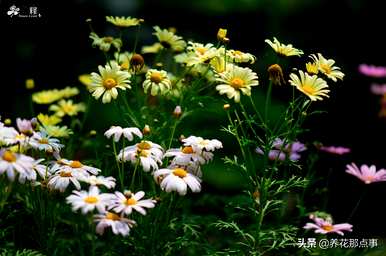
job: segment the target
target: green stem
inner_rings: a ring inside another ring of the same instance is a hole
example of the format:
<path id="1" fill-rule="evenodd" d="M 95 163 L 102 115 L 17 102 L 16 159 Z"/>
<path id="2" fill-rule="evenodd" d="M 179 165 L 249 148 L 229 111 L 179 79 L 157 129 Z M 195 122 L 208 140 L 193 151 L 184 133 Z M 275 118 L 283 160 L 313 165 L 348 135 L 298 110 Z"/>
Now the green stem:
<path id="1" fill-rule="evenodd" d="M 265 122 L 268 127 L 268 111 L 270 103 L 272 91 L 272 81 L 270 81 L 269 84 L 266 97 L 265 106 Z"/>
<path id="2" fill-rule="evenodd" d="M 115 158 L 116 164 L 117 164 L 119 179 L 120 179 L 121 189 L 124 190 L 124 188 L 123 173 L 121 171 L 121 170 L 118 158 L 119 157 L 117 153 L 116 144 L 113 138 L 113 150 Z M 123 152 L 122 155 L 122 161 L 124 161 L 123 156 Z"/>
<path id="3" fill-rule="evenodd" d="M 365 197 L 367 190 L 366 188 L 362 193 L 362 194 L 358 200 L 355 206 L 349 216 L 347 222 L 349 222 L 354 215 L 358 208 L 362 200 Z"/>
<path id="4" fill-rule="evenodd" d="M 140 162 L 140 158 L 139 160 L 138 158 L 134 169 L 132 178 L 130 186 L 130 190 L 134 191 L 134 185 L 136 173 L 137 170 Z"/>
<path id="5" fill-rule="evenodd" d="M 177 119 L 174 124 L 172 130 L 172 131 L 169 142 L 167 149 L 171 149 L 170 148 L 172 144 L 173 139 L 176 129 L 176 128 L 178 124 L 178 119 Z"/>

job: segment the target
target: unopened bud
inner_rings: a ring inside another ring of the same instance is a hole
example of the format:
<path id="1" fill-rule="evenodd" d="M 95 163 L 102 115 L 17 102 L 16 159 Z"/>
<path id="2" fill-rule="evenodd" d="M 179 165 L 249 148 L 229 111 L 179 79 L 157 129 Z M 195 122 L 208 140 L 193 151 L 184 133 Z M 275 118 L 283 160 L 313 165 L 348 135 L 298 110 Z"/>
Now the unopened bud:
<path id="1" fill-rule="evenodd" d="M 142 55 L 138 54 L 134 54 L 131 59 L 130 62 L 131 69 L 135 71 L 136 72 L 140 71 L 144 65 L 144 57 L 143 59 Z"/>
<path id="2" fill-rule="evenodd" d="M 8 118 L 4 120 L 4 124 L 8 126 L 12 124 L 12 120 Z"/>
<path id="3" fill-rule="evenodd" d="M 274 84 L 278 85 L 285 84 L 285 82 L 282 69 L 278 64 L 273 64 L 268 68 L 269 78 L 272 82 Z"/>
<path id="4" fill-rule="evenodd" d="M 145 125 L 142 132 L 144 135 L 147 135 L 151 133 L 151 129 L 150 129 L 149 125 Z"/>
<path id="5" fill-rule="evenodd" d="M 224 104 L 223 107 L 224 110 L 226 110 L 230 109 L 231 105 L 230 107 L 230 104 Z"/>
<path id="6" fill-rule="evenodd" d="M 226 37 L 227 33 L 227 29 L 220 28 L 217 33 L 217 39 L 222 42 L 223 42 Z"/>
<path id="7" fill-rule="evenodd" d="M 26 89 L 30 90 L 34 89 L 35 85 L 34 79 L 26 79 L 25 84 Z"/>
<path id="8" fill-rule="evenodd" d="M 179 138 L 179 140 L 181 143 L 183 139 L 184 140 L 186 138 L 182 133 Z"/>
<path id="9" fill-rule="evenodd" d="M 97 135 L 97 132 L 95 130 L 91 130 L 89 133 L 90 136 L 93 137 Z"/>
<path id="10" fill-rule="evenodd" d="M 177 118 L 178 118 L 182 115 L 182 111 L 181 106 L 177 105 L 179 106 L 176 106 L 174 110 L 173 115 L 174 116 Z"/>

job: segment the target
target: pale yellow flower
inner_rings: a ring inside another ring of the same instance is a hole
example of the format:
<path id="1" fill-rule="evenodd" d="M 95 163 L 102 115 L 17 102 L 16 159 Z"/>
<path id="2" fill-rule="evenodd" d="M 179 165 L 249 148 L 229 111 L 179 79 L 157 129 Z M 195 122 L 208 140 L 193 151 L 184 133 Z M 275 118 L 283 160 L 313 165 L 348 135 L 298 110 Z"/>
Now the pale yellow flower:
<path id="1" fill-rule="evenodd" d="M 259 84 L 257 75 L 251 69 L 234 66 L 231 70 L 223 72 L 218 74 L 220 76 L 215 80 L 221 83 L 215 87 L 221 94 L 226 94 L 229 99 L 234 98 L 235 102 L 240 102 L 240 90 L 244 94 L 250 96 L 251 94 L 251 87 Z"/>
<path id="2" fill-rule="evenodd" d="M 59 92 L 61 93 L 63 98 L 69 98 L 79 94 L 79 89 L 75 87 L 65 87 L 65 88 L 60 90 Z"/>
<path id="3" fill-rule="evenodd" d="M 46 90 L 34 93 L 33 95 L 32 93 L 32 101 L 38 104 L 50 104 L 62 98 L 62 94 L 59 90 L 55 89 L 51 90 Z"/>
<path id="4" fill-rule="evenodd" d="M 309 74 L 317 74 L 319 73 L 318 66 L 318 65 L 314 63 L 309 62 L 307 63 L 306 64 L 306 69 Z"/>
<path id="5" fill-rule="evenodd" d="M 318 53 L 317 56 L 313 54 L 309 56 L 313 59 L 313 60 L 319 71 L 335 82 L 337 81 L 337 79 L 343 80 L 344 74 L 345 73 L 341 72 L 339 67 L 334 66 L 335 62 L 333 59 L 327 59 L 322 56 L 322 54 Z"/>
<path id="6" fill-rule="evenodd" d="M 51 115 L 51 116 L 40 113 L 37 117 L 41 124 L 45 126 L 55 125 L 61 122 L 62 120 L 61 118 L 55 115 Z"/>
<path id="7" fill-rule="evenodd" d="M 58 138 L 67 137 L 72 134 L 73 134 L 73 132 L 65 126 L 47 125 L 43 127 L 49 136 Z"/>
<path id="8" fill-rule="evenodd" d="M 66 115 L 70 116 L 74 116 L 78 114 L 80 112 L 84 112 L 85 110 L 86 109 L 84 104 L 82 103 L 74 104 L 72 100 L 60 100 L 58 103 L 58 104 L 51 105 L 49 108 L 50 111 L 54 111 L 56 116 L 62 117 Z"/>
<path id="9" fill-rule="evenodd" d="M 92 79 L 92 83 L 90 87 L 89 86 L 89 91 L 92 92 L 92 96 L 98 99 L 103 95 L 102 100 L 103 103 L 109 103 L 112 99 L 116 99 L 118 95 L 118 89 L 126 90 L 131 88 L 130 83 L 130 79 L 131 75 L 126 71 L 121 71 L 119 66 L 116 62 L 112 62 L 111 64 L 104 67 L 98 65 L 99 74 L 95 72 L 91 73 Z"/>
<path id="10" fill-rule="evenodd" d="M 162 47 L 161 43 L 157 42 L 152 45 L 148 46 L 143 46 L 141 50 L 142 55 L 143 54 L 152 53 L 158 53 L 162 48 L 163 50 L 163 45 Z"/>
<path id="11" fill-rule="evenodd" d="M 303 51 L 295 48 L 290 44 L 286 45 L 281 43 L 274 37 L 274 42 L 273 42 L 268 39 L 265 40 L 265 42 L 269 44 L 274 50 L 278 55 L 283 56 L 301 56 L 303 53 Z"/>
<path id="12" fill-rule="evenodd" d="M 227 39 L 226 37 L 227 33 L 227 29 L 220 28 L 217 33 L 217 39 L 222 42 L 225 40 L 223 39 Z"/>
<path id="13" fill-rule="evenodd" d="M 91 31 L 89 38 L 91 38 L 93 41 L 92 46 L 94 47 L 98 46 L 100 50 L 104 51 L 106 52 L 110 50 L 112 44 L 117 50 L 120 50 L 122 43 L 121 39 L 108 36 L 109 37 L 104 37 L 100 38 L 96 33 L 92 32 Z"/>
<path id="14" fill-rule="evenodd" d="M 91 84 L 92 82 L 91 76 L 90 74 L 83 74 L 78 77 L 78 78 L 81 83 L 86 86 L 87 89 Z"/>
<path id="15" fill-rule="evenodd" d="M 248 63 L 252 64 L 255 62 L 256 58 L 254 55 L 237 50 L 229 50 L 226 52 L 228 59 L 229 57 L 230 61 L 237 63 Z"/>
<path id="16" fill-rule="evenodd" d="M 192 42 L 188 42 L 187 52 L 187 56 L 185 62 L 188 66 L 190 66 L 203 63 L 209 63 L 210 60 L 215 57 L 220 55 L 218 49 L 213 46 L 213 44 L 209 43 L 204 45 L 204 44 Z"/>
<path id="17" fill-rule="evenodd" d="M 323 100 L 322 96 L 323 97 L 329 97 L 328 94 L 330 91 L 327 84 L 325 80 L 319 78 L 315 75 L 310 75 L 300 70 L 299 72 L 299 76 L 293 73 L 290 74 L 290 79 L 289 81 L 292 86 L 294 86 L 300 91 L 306 95 L 313 101 L 319 100 Z"/>
<path id="18" fill-rule="evenodd" d="M 109 22 L 118 27 L 125 27 L 136 26 L 140 24 L 140 23 L 144 21 L 143 19 L 140 19 L 128 17 L 118 17 L 106 16 L 106 21 Z"/>
<path id="19" fill-rule="evenodd" d="M 180 52 L 184 50 L 186 46 L 186 42 L 182 39 L 182 37 L 176 35 L 172 32 L 166 29 L 161 29 L 160 27 L 156 26 L 154 27 L 153 27 L 155 31 L 153 34 L 157 37 L 160 43 L 164 48 L 169 49 L 170 49 L 176 52 Z"/>
<path id="20" fill-rule="evenodd" d="M 144 90 L 145 94 L 150 88 L 151 95 L 156 96 L 154 95 L 160 94 L 164 94 L 169 90 L 171 89 L 171 82 L 169 78 L 168 77 L 167 72 L 162 70 L 150 69 L 146 74 L 146 79 L 143 83 Z"/>
<path id="21" fill-rule="evenodd" d="M 129 70 L 130 66 L 130 61 L 133 55 L 133 54 L 126 51 L 121 53 L 117 52 L 114 53 L 114 56 L 117 62 L 123 71 L 124 70 Z"/>
<path id="22" fill-rule="evenodd" d="M 228 71 L 234 68 L 235 65 L 231 63 L 225 61 L 225 60 L 223 56 L 215 56 L 217 57 L 212 58 L 209 64 L 210 64 L 213 70 L 217 73 L 222 73 L 226 71 Z"/>

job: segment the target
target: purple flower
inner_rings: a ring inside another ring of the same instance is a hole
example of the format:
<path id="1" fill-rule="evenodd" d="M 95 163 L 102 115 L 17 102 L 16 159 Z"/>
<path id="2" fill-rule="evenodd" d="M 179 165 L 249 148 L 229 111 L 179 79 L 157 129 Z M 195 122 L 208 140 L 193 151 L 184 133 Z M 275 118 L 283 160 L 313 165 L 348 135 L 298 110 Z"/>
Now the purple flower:
<path id="1" fill-rule="evenodd" d="M 370 88 L 371 92 L 376 95 L 385 95 L 386 93 L 386 84 L 372 84 Z"/>
<path id="2" fill-rule="evenodd" d="M 365 75 L 370 77 L 381 78 L 386 77 L 386 67 L 376 66 L 372 65 L 362 64 L 359 67 L 359 72 Z"/>
<path id="3" fill-rule="evenodd" d="M 333 225 L 331 220 L 327 220 L 317 217 L 313 216 L 309 218 L 315 222 L 313 223 L 306 223 L 306 225 L 302 228 L 307 229 L 314 229 L 316 234 L 317 233 L 323 234 L 332 233 L 336 233 L 343 236 L 345 234 L 341 231 L 347 231 L 351 232 L 353 227 L 352 225 L 347 223 L 337 224 Z"/>
<path id="4" fill-rule="evenodd" d="M 287 158 L 288 158 L 293 161 L 297 161 L 301 157 L 299 153 L 305 150 L 307 150 L 306 149 L 305 145 L 297 141 L 295 141 L 291 143 L 287 143 L 285 144 L 283 140 L 277 137 L 273 143 L 273 148 L 269 151 L 268 156 L 270 160 L 278 160 L 283 161 Z M 263 155 L 264 155 L 264 151 L 259 147 L 256 148 L 256 153 Z"/>
<path id="5" fill-rule="evenodd" d="M 362 165 L 359 169 L 355 163 L 350 164 L 352 165 L 346 165 L 347 170 L 345 172 L 355 176 L 366 184 L 369 184 L 375 182 L 379 182 L 386 181 L 386 171 L 385 169 L 381 169 L 377 171 L 375 165 L 371 165 L 370 167 L 366 165 Z"/>
<path id="6" fill-rule="evenodd" d="M 32 135 L 33 133 L 33 129 L 31 120 L 24 119 L 18 118 L 16 120 L 18 131 L 28 136 Z"/>
<path id="7" fill-rule="evenodd" d="M 341 155 L 346 154 L 351 152 L 351 149 L 349 148 L 338 146 L 324 146 L 320 147 L 320 150 L 333 154 Z"/>

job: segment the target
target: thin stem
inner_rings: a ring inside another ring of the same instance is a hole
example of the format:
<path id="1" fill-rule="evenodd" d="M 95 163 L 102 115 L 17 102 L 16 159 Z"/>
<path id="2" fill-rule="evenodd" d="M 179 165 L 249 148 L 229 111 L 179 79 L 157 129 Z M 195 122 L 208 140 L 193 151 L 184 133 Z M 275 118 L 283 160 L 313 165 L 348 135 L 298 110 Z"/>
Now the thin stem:
<path id="1" fill-rule="evenodd" d="M 228 119 L 234 130 L 234 136 L 236 137 L 236 141 L 237 140 L 240 147 L 240 149 L 244 159 L 246 159 L 246 155 L 242 144 L 239 136 L 237 130 L 237 128 L 232 120 L 230 115 L 228 110 L 227 113 Z"/>
<path id="2" fill-rule="evenodd" d="M 138 158 L 134 169 L 132 178 L 130 186 L 130 190 L 133 190 L 134 192 L 134 185 L 136 173 L 137 170 L 140 162 L 140 158 L 139 160 Z"/>
<path id="3" fill-rule="evenodd" d="M 272 88 L 272 81 L 270 80 L 267 92 L 265 104 L 265 122 L 268 127 L 268 111 L 271 98 Z"/>
<path id="4" fill-rule="evenodd" d="M 365 196 L 367 191 L 366 187 L 365 189 L 362 193 L 362 194 L 358 200 L 355 206 L 349 216 L 347 222 L 349 222 L 354 215 L 358 208 L 362 200 Z"/>
<path id="5" fill-rule="evenodd" d="M 176 128 L 178 124 L 178 118 L 175 122 L 173 127 L 172 130 L 171 136 L 169 142 L 167 150 L 168 148 L 169 150 L 172 144 L 173 139 L 176 129 Z"/>
<path id="6" fill-rule="evenodd" d="M 141 25 L 139 24 L 137 27 L 137 32 L 135 38 L 133 50 L 133 51 L 131 52 L 136 53 L 136 49 L 138 42 L 138 36 L 140 33 L 140 29 Z"/>
<path id="7" fill-rule="evenodd" d="M 124 186 L 122 174 L 120 166 L 118 159 L 117 149 L 116 148 L 116 144 L 113 138 L 113 150 L 115 157 L 116 162 L 118 170 L 119 179 L 120 179 L 121 188 L 123 191 L 124 187 Z M 122 155 L 122 161 L 124 161 L 123 156 L 123 152 Z"/>

